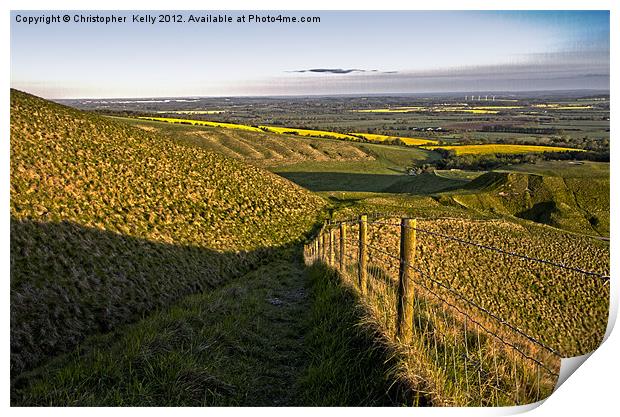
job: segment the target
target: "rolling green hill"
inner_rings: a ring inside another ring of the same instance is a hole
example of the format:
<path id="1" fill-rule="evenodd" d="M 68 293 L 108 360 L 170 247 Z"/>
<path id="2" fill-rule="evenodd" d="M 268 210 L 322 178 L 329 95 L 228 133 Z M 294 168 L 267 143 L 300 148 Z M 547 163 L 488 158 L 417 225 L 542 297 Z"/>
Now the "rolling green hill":
<path id="1" fill-rule="evenodd" d="M 456 404 L 445 389 L 453 383 L 445 377 L 421 381 L 419 370 L 435 372 L 427 357 L 395 350 L 368 305 L 332 271 L 317 265 L 309 268 L 303 263 L 301 243 L 328 213 L 334 219 L 379 212 L 419 218 L 422 227 L 508 250 L 608 274 L 609 243 L 567 233 L 525 219 L 584 234 L 609 235 L 609 166 L 555 161 L 486 173 L 453 170 L 409 176 L 404 168 L 440 157 L 434 152 L 414 148 L 188 126 L 99 116 L 58 105 L 18 91 L 11 91 L 11 405 L 380 405 Z M 419 235 L 417 267 L 449 283 L 467 296 L 569 354 L 581 354 L 598 345 L 607 315 L 607 288 L 541 267 L 525 268 L 500 256 Z M 399 250 L 398 226 L 389 230 L 378 221 L 369 232 L 371 245 L 387 252 L 385 266 L 375 251 L 374 273 L 399 270 L 394 256 Z M 328 201 L 292 182 L 321 193 Z"/>
<path id="2" fill-rule="evenodd" d="M 339 140 L 314 138 L 291 135 L 228 129 L 224 128 L 165 123 L 141 119 L 123 118 L 114 118 L 123 122 L 150 132 L 157 132 L 167 136 L 174 140 L 190 144 L 213 151 L 263 167 L 269 167 L 281 165 L 288 165 L 310 160 L 319 162 L 328 161 L 372 161 L 375 157 L 361 149 L 359 145 Z"/>
<path id="3" fill-rule="evenodd" d="M 544 175 L 528 173 L 506 172 L 489 172 L 473 180 L 464 187 L 462 192 L 441 197 L 440 200 L 445 203 L 454 203 L 469 209 L 519 217 L 525 219 L 580 233 L 604 236 L 609 236 L 609 177 L 564 177 L 556 175 Z"/>
<path id="4" fill-rule="evenodd" d="M 384 192 L 384 188 L 403 181 L 406 168 L 413 163 L 429 161 L 440 157 L 436 152 L 418 148 L 369 143 L 359 143 L 334 139 L 229 129 L 222 128 L 168 123 L 131 118 L 113 118 L 119 121 L 150 132 L 158 132 L 179 143 L 188 144 L 219 153 L 268 169 L 312 191 Z"/>
<path id="5" fill-rule="evenodd" d="M 21 92 L 11 90 L 11 374 L 16 375 L 76 345 L 87 335 L 107 331 L 134 320 L 183 296 L 213 287 L 266 261 L 277 249 L 298 242 L 312 226 L 325 203 L 321 198 L 276 175 L 240 161 L 201 149 L 176 143 L 163 136 L 98 116 L 71 109 Z"/>

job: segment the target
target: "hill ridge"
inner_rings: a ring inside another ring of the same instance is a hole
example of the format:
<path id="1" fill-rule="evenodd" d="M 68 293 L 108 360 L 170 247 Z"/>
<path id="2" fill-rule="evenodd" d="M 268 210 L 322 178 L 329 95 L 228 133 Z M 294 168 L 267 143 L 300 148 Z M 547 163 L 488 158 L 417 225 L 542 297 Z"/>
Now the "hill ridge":
<path id="1" fill-rule="evenodd" d="M 192 292 L 204 291 L 248 270 L 276 255 L 280 248 L 297 244 L 315 223 L 325 203 L 321 198 L 279 176 L 243 162 L 195 147 L 178 144 L 164 137 L 11 89 L 11 372 L 13 376 L 74 346 L 87 335 L 117 327 Z"/>

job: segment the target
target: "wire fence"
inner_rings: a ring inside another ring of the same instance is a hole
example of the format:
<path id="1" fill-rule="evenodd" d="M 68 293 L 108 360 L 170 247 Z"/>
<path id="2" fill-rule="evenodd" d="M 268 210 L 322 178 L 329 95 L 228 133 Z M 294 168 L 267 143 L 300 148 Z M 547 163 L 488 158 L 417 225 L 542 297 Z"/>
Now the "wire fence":
<path id="1" fill-rule="evenodd" d="M 329 224 L 305 247 L 305 259 L 308 264 L 319 261 L 338 269 L 344 278 L 353 282 L 387 335 L 402 345 L 426 367 L 426 377 L 446 404 L 464 406 L 504 406 L 531 403 L 546 398 L 553 391 L 558 377 L 561 357 L 574 355 L 597 347 L 605 330 L 609 275 L 606 271 L 585 269 L 571 263 L 569 258 L 552 261 L 517 251 L 503 238 L 504 246 L 469 239 L 454 226 L 458 220 L 440 222 L 405 219 L 360 216 L 360 218 Z M 559 293 L 564 285 L 570 285 L 591 309 L 582 311 Z M 589 316 L 571 328 L 564 319 L 580 315 Z M 564 325 L 569 337 L 561 332 Z"/>

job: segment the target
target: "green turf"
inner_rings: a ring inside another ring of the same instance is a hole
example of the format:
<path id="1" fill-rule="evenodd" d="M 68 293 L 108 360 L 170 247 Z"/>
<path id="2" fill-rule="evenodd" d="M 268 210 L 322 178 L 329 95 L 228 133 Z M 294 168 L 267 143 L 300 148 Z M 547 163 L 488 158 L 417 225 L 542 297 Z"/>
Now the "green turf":
<path id="1" fill-rule="evenodd" d="M 296 405 L 300 398 L 298 380 L 307 365 L 308 356 L 302 346 L 307 324 L 306 314 L 310 303 L 300 259 L 283 254 L 282 258 L 257 269 L 216 290 L 186 298 L 172 307 L 161 310 L 143 320 L 103 336 L 93 337 L 73 352 L 32 373 L 23 375 L 13 383 L 13 405 L 98 406 L 234 406 Z"/>
<path id="2" fill-rule="evenodd" d="M 386 145 L 370 145 L 366 144 L 359 147 L 374 157 L 374 160 L 359 162 L 329 162 L 311 161 L 290 165 L 271 168 L 274 172 L 300 185 L 313 191 L 373 192 L 393 192 L 390 187 L 409 181 L 413 178 L 406 175 L 406 168 L 414 164 L 418 164 L 437 158 L 435 153 L 415 148 L 409 148 Z"/>
<path id="3" fill-rule="evenodd" d="M 605 166 L 598 166 L 604 173 L 594 172 L 594 176 L 582 176 L 588 171 L 580 170 L 573 172 L 565 167 L 560 169 L 556 166 L 551 173 L 557 173 L 565 176 L 522 173 L 502 171 L 492 172 L 479 176 L 459 190 L 445 192 L 441 200 L 445 204 L 455 203 L 469 210 L 488 212 L 501 215 L 510 215 L 574 232 L 598 236 L 609 236 L 609 178 L 604 175 Z M 545 166 L 543 170 L 548 171 L 550 166 Z"/>
<path id="4" fill-rule="evenodd" d="M 217 289 L 204 294 L 191 296 L 140 321 L 104 335 L 91 337 L 76 350 L 14 380 L 11 392 L 11 405 L 95 406 L 345 406 L 410 404 L 423 401 L 400 382 L 396 383 L 390 371 L 396 360 L 387 346 L 380 345 L 372 328 L 361 324 L 363 314 L 356 295 L 339 284 L 337 276 L 320 267 L 305 268 L 298 247 L 281 251 L 279 258 Z"/>
<path id="5" fill-rule="evenodd" d="M 527 164 L 515 165 L 503 168 L 501 171 L 514 172 L 519 172 L 537 174 L 567 178 L 609 178 L 610 172 L 610 163 L 583 161 L 541 161 L 534 164 Z"/>
<path id="6" fill-rule="evenodd" d="M 120 124 L 112 120 L 52 103 L 21 92 L 11 91 L 11 374 L 16 375 L 57 354 L 69 350 L 86 336 L 133 320 L 182 296 L 209 288 L 245 271 L 271 248 L 301 240 L 316 221 L 326 203 L 321 198 L 265 170 L 197 148 L 174 143 L 164 136 Z"/>

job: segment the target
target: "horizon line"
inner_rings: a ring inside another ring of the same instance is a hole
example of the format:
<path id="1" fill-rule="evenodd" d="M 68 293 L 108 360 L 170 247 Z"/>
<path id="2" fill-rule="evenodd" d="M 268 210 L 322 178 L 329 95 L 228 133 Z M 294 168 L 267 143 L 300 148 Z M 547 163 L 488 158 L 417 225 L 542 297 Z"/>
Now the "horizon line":
<path id="1" fill-rule="evenodd" d="M 20 91 L 49 100 L 111 100 L 134 99 L 167 99 L 184 98 L 197 99 L 220 98 L 274 98 L 297 97 L 362 97 L 366 96 L 385 97 L 407 96 L 420 95 L 462 95 L 467 93 L 475 95 L 490 94 L 503 94 L 552 93 L 589 92 L 610 95 L 610 89 L 594 89 L 590 88 L 568 89 L 544 89 L 522 90 L 478 90 L 444 91 L 410 92 L 392 93 L 388 92 L 382 93 L 350 93 L 318 94 L 305 94 L 247 95 L 240 94 L 234 95 L 195 95 L 161 96 L 127 96 L 105 97 L 82 97 L 50 98 L 36 95 L 27 91 L 11 87 L 12 90 Z"/>

